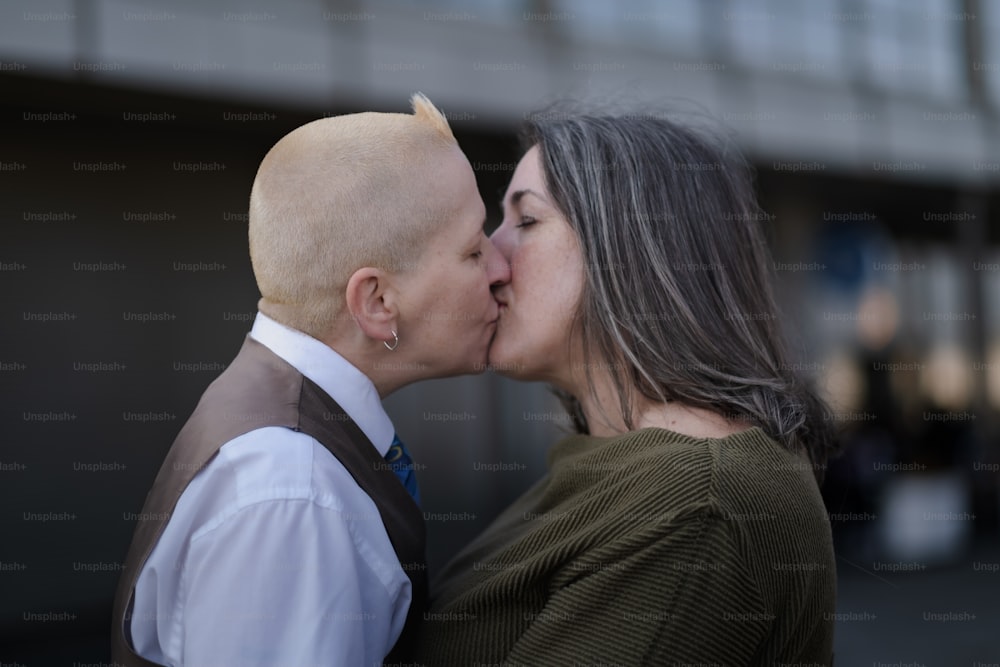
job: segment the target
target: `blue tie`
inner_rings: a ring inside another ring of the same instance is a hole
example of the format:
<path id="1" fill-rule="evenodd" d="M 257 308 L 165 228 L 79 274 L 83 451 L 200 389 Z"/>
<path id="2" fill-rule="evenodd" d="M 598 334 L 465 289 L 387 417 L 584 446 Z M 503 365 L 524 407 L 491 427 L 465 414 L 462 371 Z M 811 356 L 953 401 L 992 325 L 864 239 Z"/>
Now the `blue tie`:
<path id="1" fill-rule="evenodd" d="M 420 501 L 413 461 L 407 450 L 396 433 L 394 437 L 385 459 L 419 507 Z"/>

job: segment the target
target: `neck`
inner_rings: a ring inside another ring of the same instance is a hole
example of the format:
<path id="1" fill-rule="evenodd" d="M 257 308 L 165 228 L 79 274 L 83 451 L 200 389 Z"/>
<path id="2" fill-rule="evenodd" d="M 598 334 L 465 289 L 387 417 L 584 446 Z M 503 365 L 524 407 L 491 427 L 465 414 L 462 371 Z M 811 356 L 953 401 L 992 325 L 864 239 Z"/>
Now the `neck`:
<path id="1" fill-rule="evenodd" d="M 370 379 L 379 395 L 383 399 L 397 390 L 420 379 L 417 375 L 421 366 L 420 364 L 407 358 L 400 350 L 389 351 L 382 343 L 365 338 L 357 340 L 331 337 L 321 341 L 342 356 Z"/>
<path id="2" fill-rule="evenodd" d="M 634 386 L 631 390 L 632 395 L 631 430 L 626 425 L 626 421 L 622 415 L 618 392 L 610 375 L 603 374 L 593 376 L 593 391 L 588 385 L 585 378 L 575 384 L 573 395 L 578 397 L 591 434 L 596 437 L 606 437 L 620 435 L 632 430 L 647 428 L 660 428 L 696 438 L 721 438 L 746 429 L 748 424 L 728 419 L 713 411 L 674 402 L 659 402 L 643 396 Z"/>
<path id="3" fill-rule="evenodd" d="M 628 430 L 621 412 L 620 402 L 612 380 L 609 376 L 595 374 L 591 379 L 592 384 L 588 384 L 585 377 L 576 382 L 573 387 L 567 390 L 579 401 L 591 435 L 598 437 L 605 437 L 621 434 Z"/>

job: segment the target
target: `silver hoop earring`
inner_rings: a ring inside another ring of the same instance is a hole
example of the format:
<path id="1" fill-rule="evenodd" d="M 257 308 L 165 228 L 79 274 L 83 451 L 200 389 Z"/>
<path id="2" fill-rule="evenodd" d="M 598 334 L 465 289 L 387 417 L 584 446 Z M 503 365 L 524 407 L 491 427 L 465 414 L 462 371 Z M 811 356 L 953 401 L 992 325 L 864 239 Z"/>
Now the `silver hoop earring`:
<path id="1" fill-rule="evenodd" d="M 387 341 L 383 341 L 384 346 L 390 351 L 394 351 L 398 347 L 399 339 L 396 331 L 392 330 L 391 332 L 394 337 L 394 342 L 391 347 Z"/>

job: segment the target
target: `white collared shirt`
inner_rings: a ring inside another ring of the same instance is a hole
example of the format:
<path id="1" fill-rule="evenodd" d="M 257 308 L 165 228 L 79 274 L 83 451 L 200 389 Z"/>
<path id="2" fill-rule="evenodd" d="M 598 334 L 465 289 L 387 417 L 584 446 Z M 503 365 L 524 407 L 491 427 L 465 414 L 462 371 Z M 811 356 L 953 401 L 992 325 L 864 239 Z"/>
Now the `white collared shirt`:
<path id="1" fill-rule="evenodd" d="M 402 631 L 411 599 L 411 583 L 399 564 L 375 504 L 338 460 L 313 437 L 282 427 L 262 427 L 225 443 L 215 458 L 190 482 L 137 580 L 131 629 L 133 644 L 140 656 L 168 666 L 247 666 L 280 665 L 301 667 L 379 665 Z M 354 366 L 323 343 L 258 313 L 250 335 L 330 394 L 385 456 L 395 432 L 372 382 Z"/>

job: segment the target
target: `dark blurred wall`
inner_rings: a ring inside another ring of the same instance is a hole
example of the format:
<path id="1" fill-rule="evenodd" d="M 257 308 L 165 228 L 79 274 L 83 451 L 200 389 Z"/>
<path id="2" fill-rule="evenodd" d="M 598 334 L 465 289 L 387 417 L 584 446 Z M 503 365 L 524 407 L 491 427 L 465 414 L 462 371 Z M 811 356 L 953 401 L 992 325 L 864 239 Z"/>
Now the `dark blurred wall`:
<path id="1" fill-rule="evenodd" d="M 225 125 L 195 117 L 196 106 L 162 98 L 132 98 L 94 89 L 5 81 L 3 163 L 17 167 L 0 172 L 2 234 L 3 290 L 2 362 L 3 422 L 3 462 L 20 467 L 3 474 L 2 563 L 24 565 L 18 576 L 5 577 L 0 613 L 0 628 L 28 642 L 46 642 L 56 635 L 94 635 L 106 631 L 111 596 L 141 503 L 164 453 L 203 389 L 236 352 L 255 309 L 256 293 L 247 253 L 245 216 L 248 187 L 262 153 L 282 131 L 282 123 L 220 131 Z M 165 121 L 125 121 L 122 113 L 167 113 Z M 31 614 L 74 615 L 74 622 L 32 622 Z M 191 172 L 192 165 L 208 165 L 205 171 Z"/>

